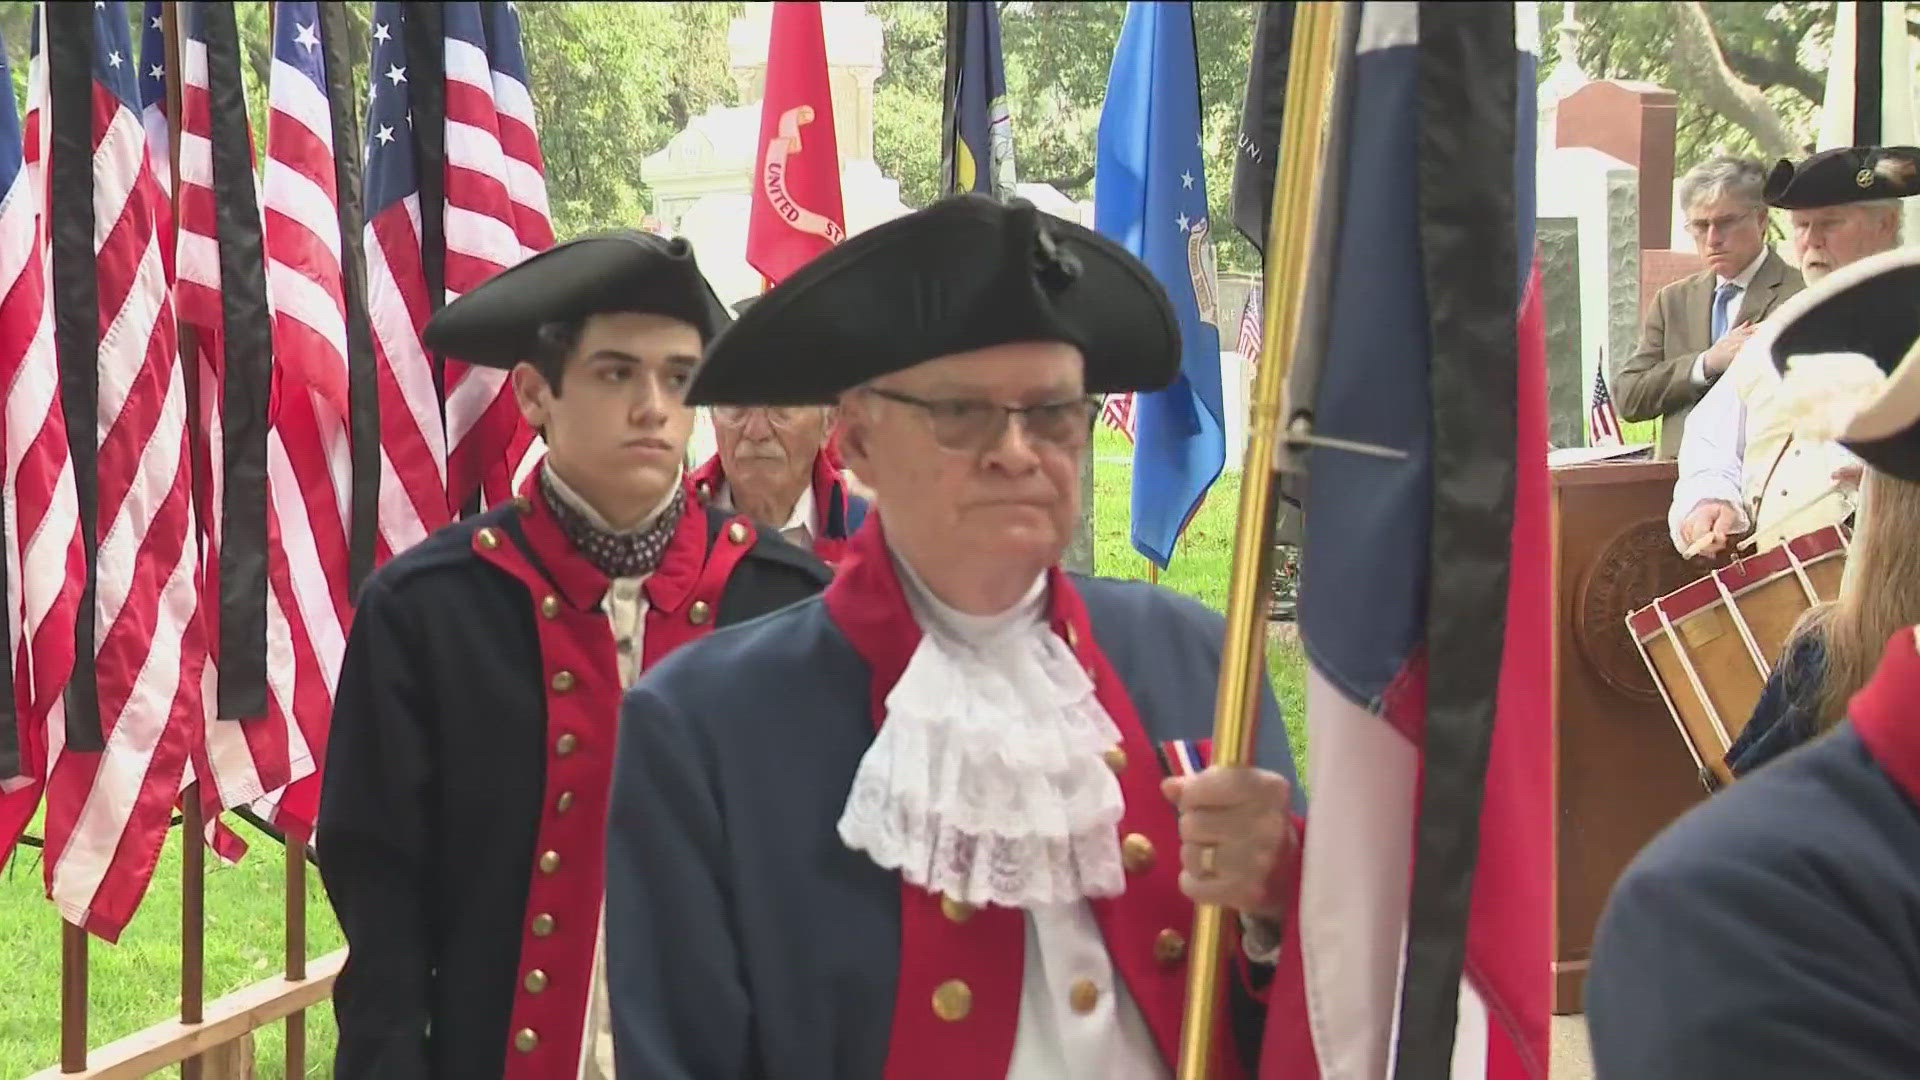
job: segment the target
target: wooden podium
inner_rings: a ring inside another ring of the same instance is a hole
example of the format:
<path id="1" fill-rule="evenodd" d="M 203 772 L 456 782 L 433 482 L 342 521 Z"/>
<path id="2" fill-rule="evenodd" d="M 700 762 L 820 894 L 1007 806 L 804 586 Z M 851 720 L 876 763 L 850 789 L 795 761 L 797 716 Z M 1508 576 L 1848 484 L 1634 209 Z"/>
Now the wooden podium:
<path id="1" fill-rule="evenodd" d="M 1551 470 L 1554 603 L 1555 856 L 1554 1013 L 1582 1012 L 1583 987 L 1597 921 L 1613 883 L 1637 851 L 1666 825 L 1706 796 L 1694 763 L 1625 628 L 1626 614 L 1704 574 L 1679 558 L 1667 534 L 1666 514 L 1677 472 L 1673 461 L 1635 461 L 1559 466 Z"/>

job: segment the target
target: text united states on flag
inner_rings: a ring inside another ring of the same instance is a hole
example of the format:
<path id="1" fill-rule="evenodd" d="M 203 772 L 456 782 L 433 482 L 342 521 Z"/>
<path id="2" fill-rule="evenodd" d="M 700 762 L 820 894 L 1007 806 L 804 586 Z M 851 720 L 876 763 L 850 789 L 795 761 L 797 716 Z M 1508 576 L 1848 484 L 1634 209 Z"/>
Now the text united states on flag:
<path id="1" fill-rule="evenodd" d="M 96 470 L 75 476 L 80 499 L 97 507 L 97 589 L 91 617 L 95 631 L 95 677 L 103 750 L 69 749 L 65 724 L 48 723 L 44 869 L 49 893 L 64 918 L 111 941 L 118 938 L 150 880 L 202 712 L 201 675 L 207 652 L 197 609 L 198 553 L 192 502 L 185 377 L 178 362 L 174 321 L 156 228 L 157 208 L 166 201 L 147 155 L 125 8 L 117 0 L 90 5 L 43 5 L 47 46 L 30 81 L 29 155 L 36 152 L 36 124 L 51 121 L 45 170 L 51 236 L 74 229 L 87 202 L 92 206 L 99 335 L 97 357 L 60 356 L 61 366 L 97 365 Z M 59 183 L 66 139 L 90 126 L 91 183 L 72 191 Z M 48 98 L 63 95 L 84 71 L 90 89 L 91 117 L 47 112 Z"/>
<path id="2" fill-rule="evenodd" d="M 1393 458 L 1317 446 L 1307 453 L 1299 620 L 1306 653 L 1311 809 L 1303 847 L 1301 892 L 1272 989 L 1261 1076 L 1288 1080 L 1545 1079 L 1550 955 L 1550 774 L 1548 545 L 1544 352 L 1533 250 L 1536 5 L 1427 3 L 1344 5 L 1339 73 L 1319 207 L 1328 248 L 1310 256 L 1326 273 L 1321 337 L 1308 345 L 1322 363 L 1291 371 L 1290 399 L 1313 404 L 1315 434 L 1405 452 Z"/>
<path id="3" fill-rule="evenodd" d="M 273 311 L 275 409 L 268 447 L 270 510 L 277 541 L 271 575 L 269 658 L 275 709 L 292 718 L 314 761 L 314 771 L 259 807 L 275 824 L 304 839 L 312 831 L 335 683 L 351 618 L 348 545 L 351 508 L 347 320 L 334 156 L 335 141 L 318 6 L 313 0 L 281 0 L 273 10 L 273 60 L 269 80 L 266 167 L 262 185 L 268 293 Z"/>
<path id="4" fill-rule="evenodd" d="M 7 622 L 13 716 L 0 721 L 12 729 L 0 732 L 0 749 L 13 737 L 13 766 L 0 765 L 0 865 L 40 803 L 51 725 L 65 728 L 61 696 L 74 664 L 74 621 L 84 572 L 74 483 L 68 449 L 39 226 L 41 197 L 27 170 L 18 117 L 10 101 L 0 112 L 0 387 L 4 387 L 4 518 Z M 0 41 L 0 84 L 13 85 Z"/>
<path id="5" fill-rule="evenodd" d="M 212 641 L 221 613 L 213 599 L 222 595 L 220 554 L 225 542 L 225 432 L 226 383 L 249 358 L 229 339 L 226 306 L 236 282 L 224 289 L 217 202 L 232 195 L 216 189 L 212 77 L 238 82 L 238 48 L 226 54 L 227 72 L 211 71 L 208 42 L 213 20 L 223 19 L 231 36 L 232 13 L 201 2 L 185 6 L 181 22 L 181 102 L 178 159 L 178 249 L 174 300 L 183 332 L 191 337 L 199 382 L 196 453 L 205 585 L 202 616 Z M 210 656 L 205 668 L 205 737 L 195 750 L 193 774 L 200 780 L 200 800 L 210 819 L 221 810 L 246 805 L 313 772 L 314 758 L 292 708 L 298 666 L 313 666 L 312 653 L 293 631 L 298 612 L 289 579 L 286 549 L 269 513 L 265 556 L 268 562 L 266 706 L 264 715 L 221 717 L 214 706 L 219 664 L 237 662 L 238 657 Z M 222 855 L 235 858 L 244 848 L 230 835 Z"/>

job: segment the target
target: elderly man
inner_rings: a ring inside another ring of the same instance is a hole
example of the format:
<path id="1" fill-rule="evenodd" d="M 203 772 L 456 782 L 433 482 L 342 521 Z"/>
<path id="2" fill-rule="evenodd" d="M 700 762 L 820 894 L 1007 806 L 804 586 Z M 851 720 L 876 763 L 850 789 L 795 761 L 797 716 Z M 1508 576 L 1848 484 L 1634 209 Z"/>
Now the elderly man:
<path id="1" fill-rule="evenodd" d="M 1695 408 L 1680 449 L 1679 474 L 1667 518 L 1675 548 L 1688 556 L 1718 556 L 1734 538 L 1750 531 L 1761 550 L 1846 518 L 1851 511 L 1850 492 L 1859 480 L 1859 466 L 1849 453 L 1833 444 L 1793 438 L 1789 418 L 1773 401 L 1778 379 L 1768 358 L 1770 329 L 1763 333 Z M 1846 147 L 1815 154 L 1798 165 L 1782 160 L 1769 176 L 1765 193 L 1768 204 L 1790 211 L 1793 244 L 1807 280 L 1815 283 L 1832 271 L 1900 243 L 1900 199 L 1920 192 L 1920 149 L 1899 147 Z"/>
<path id="2" fill-rule="evenodd" d="M 1887 1080 L 1920 1076 L 1920 626 L 1893 634 L 1874 676 L 1851 701 L 1848 720 L 1690 811 L 1638 855 L 1613 890 L 1596 935 L 1586 1006 L 1597 1075 L 1638 1080 L 1799 1080 L 1810 1077 Z M 1787 382 L 1832 380 L 1865 388 L 1873 395 L 1857 405 L 1799 410 L 1809 419 L 1841 413 L 1839 431 L 1807 431 L 1816 440 L 1834 436 L 1878 471 L 1910 481 L 1920 479 L 1920 252 L 1898 251 L 1868 257 L 1809 288 L 1809 304 L 1780 332 L 1769 362 L 1796 367 Z M 1862 353 L 1889 377 L 1877 386 L 1841 369 L 1859 360 Z"/>
<path id="3" fill-rule="evenodd" d="M 610 1077 L 612 1057 L 600 946 L 604 822 L 619 694 L 640 672 L 686 641 L 817 593 L 828 574 L 808 553 L 759 537 L 751 521 L 688 504 L 680 468 L 693 415 L 682 396 L 704 344 L 726 320 L 685 243 L 624 230 L 561 244 L 489 279 L 437 313 L 425 329 L 430 347 L 465 361 L 508 369 L 522 415 L 546 436 L 549 452 L 514 503 L 441 530 L 374 573 L 360 596 L 339 680 L 318 822 L 322 877 L 352 952 L 333 992 L 342 1078 Z"/>
<path id="4" fill-rule="evenodd" d="M 1179 1039 L 1193 901 L 1229 907 L 1239 971 L 1217 1037 L 1223 1076 L 1237 1076 L 1265 1013 L 1248 988 L 1269 978 L 1297 864 L 1292 769 L 1275 701 L 1263 692 L 1259 768 L 1167 775 L 1198 752 L 1211 723 L 1223 629 L 1218 614 L 1149 584 L 1068 577 L 1056 565 L 1077 516 L 1078 466 L 1096 415 L 1094 394 L 1163 387 L 1178 370 L 1178 328 L 1168 299 L 1143 266 L 1109 240 L 1021 205 L 966 194 L 874 228 L 825 253 L 770 292 L 709 351 L 690 394 L 702 403 L 840 403 L 843 451 L 880 498 L 826 595 L 714 637 L 647 675 L 626 697 L 609 830 L 609 956 L 620 1073 L 663 1080 L 822 1080 L 1166 1077 Z M 789 364 L 795 351 L 834 363 Z"/>
<path id="5" fill-rule="evenodd" d="M 1759 320 L 1803 286 L 1801 277 L 1765 244 L 1766 207 L 1761 197 L 1766 176 L 1759 161 L 1723 155 L 1697 166 L 1681 179 L 1678 192 L 1687 227 L 1707 265 L 1706 269 L 1661 289 L 1648 311 L 1638 350 L 1614 369 L 1610 387 L 1622 418 L 1632 421 L 1662 419 L 1658 456 L 1674 458 L 1694 405 L 1731 363 Z"/>

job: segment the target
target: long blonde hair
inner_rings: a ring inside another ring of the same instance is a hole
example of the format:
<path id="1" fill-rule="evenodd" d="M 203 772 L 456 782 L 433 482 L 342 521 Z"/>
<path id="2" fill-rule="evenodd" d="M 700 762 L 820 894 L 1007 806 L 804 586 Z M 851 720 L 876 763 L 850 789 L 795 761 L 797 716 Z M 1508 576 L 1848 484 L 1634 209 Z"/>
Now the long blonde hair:
<path id="1" fill-rule="evenodd" d="M 1793 637 L 1812 632 L 1823 638 L 1825 662 L 1814 714 L 1820 731 L 1824 732 L 1843 719 L 1850 698 L 1868 682 L 1890 637 L 1900 629 L 1920 622 L 1920 483 L 1900 479 L 1868 467 L 1861 482 L 1861 503 L 1838 598 L 1811 608 L 1796 626 Z"/>

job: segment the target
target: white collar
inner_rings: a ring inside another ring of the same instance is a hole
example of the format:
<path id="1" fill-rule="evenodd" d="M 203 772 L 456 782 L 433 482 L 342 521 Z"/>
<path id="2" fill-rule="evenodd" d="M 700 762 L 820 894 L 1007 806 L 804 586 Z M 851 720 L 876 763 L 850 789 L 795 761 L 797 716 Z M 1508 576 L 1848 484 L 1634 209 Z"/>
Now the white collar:
<path id="1" fill-rule="evenodd" d="M 1761 251 L 1730 283 L 1741 292 L 1745 292 L 1770 253 L 1770 249 L 1763 244 Z M 1718 285 L 1728 284 L 1727 279 L 1721 279 L 1716 274 L 1716 281 Z"/>
<path id="2" fill-rule="evenodd" d="M 811 482 L 803 487 L 792 508 L 785 523 L 778 530 L 784 535 L 790 535 L 796 530 L 802 530 L 809 539 L 819 536 L 821 531 L 817 519 L 817 505 Z M 737 508 L 732 498 L 730 482 L 723 479 L 712 499 L 712 503 L 716 508 L 729 513 L 737 512 Z"/>
<path id="3" fill-rule="evenodd" d="M 678 472 L 659 503 L 636 524 L 626 529 L 617 529 L 610 525 L 601 513 L 573 488 L 547 463 L 541 465 L 544 477 L 556 495 L 566 502 L 569 508 L 580 514 L 595 528 L 612 535 L 629 535 L 641 532 L 652 526 L 671 504 L 682 479 Z"/>

